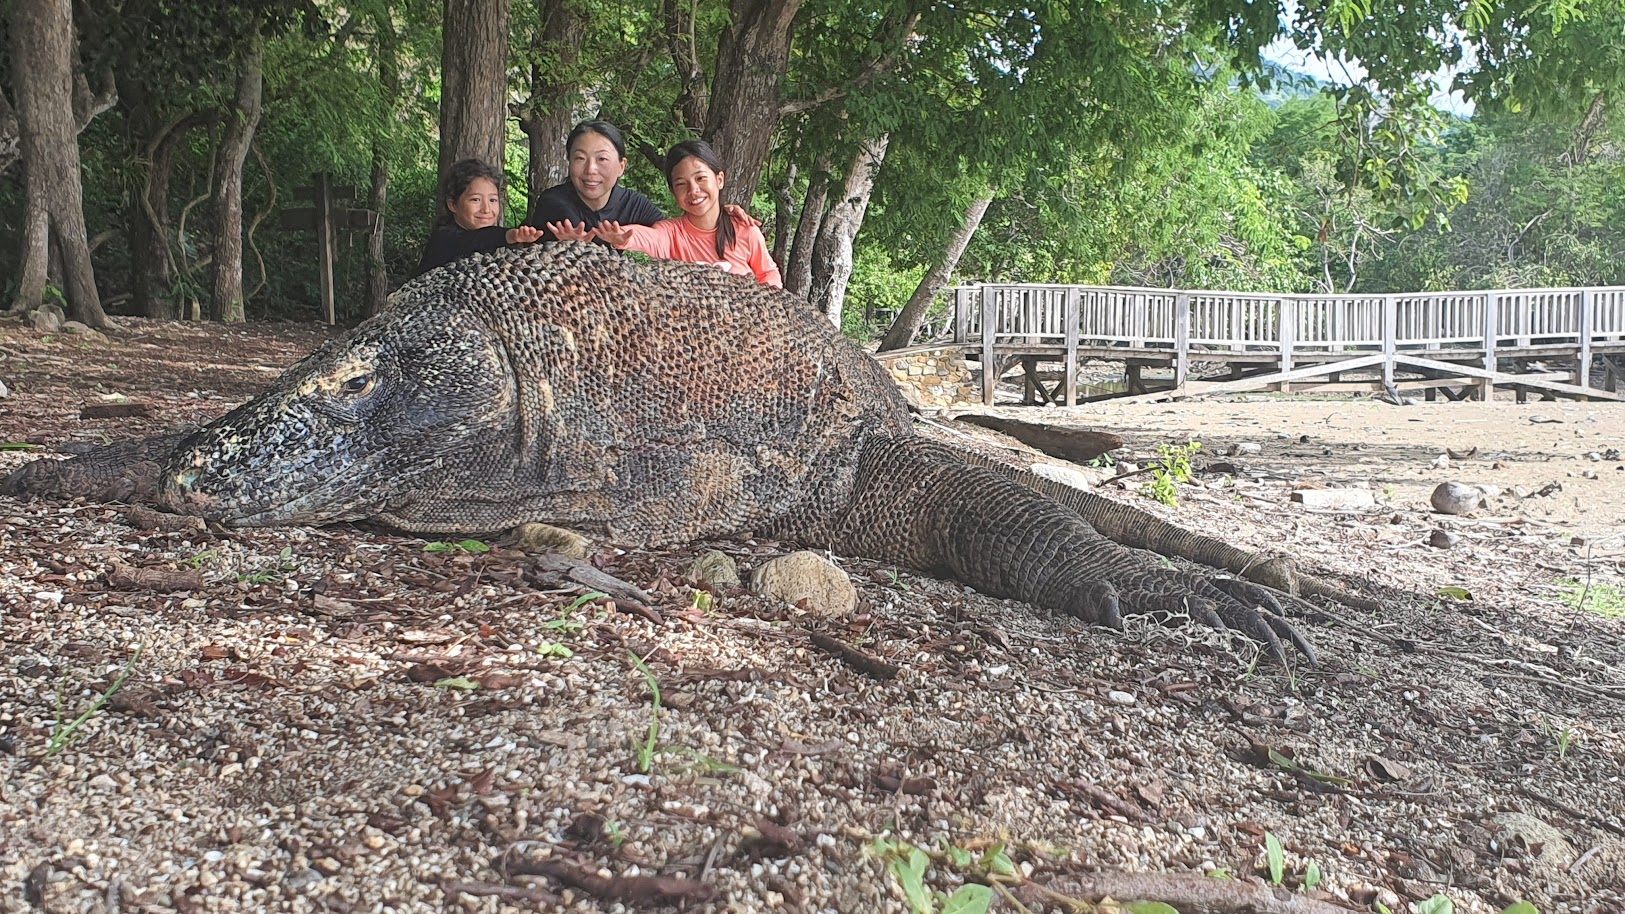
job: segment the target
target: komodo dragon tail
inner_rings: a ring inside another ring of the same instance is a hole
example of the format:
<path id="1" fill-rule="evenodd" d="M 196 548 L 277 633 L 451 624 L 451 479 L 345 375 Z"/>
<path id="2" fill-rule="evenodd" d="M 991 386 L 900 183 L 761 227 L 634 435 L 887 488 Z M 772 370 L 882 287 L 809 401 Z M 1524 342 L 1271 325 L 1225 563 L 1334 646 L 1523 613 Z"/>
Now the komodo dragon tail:
<path id="1" fill-rule="evenodd" d="M 991 467 L 973 464 L 958 449 L 919 438 L 878 436 L 865 445 L 849 495 L 839 510 L 824 519 L 815 535 L 837 550 L 949 575 L 989 594 L 1019 599 L 1115 628 L 1124 615 L 1188 616 L 1215 628 L 1235 630 L 1265 645 L 1274 657 L 1285 664 L 1285 642 L 1315 661 L 1309 643 L 1280 615 L 1281 605 L 1266 589 L 1234 577 L 1209 577 L 1172 568 L 1155 553 L 1123 546 L 1100 534 L 1077 510 Z"/>

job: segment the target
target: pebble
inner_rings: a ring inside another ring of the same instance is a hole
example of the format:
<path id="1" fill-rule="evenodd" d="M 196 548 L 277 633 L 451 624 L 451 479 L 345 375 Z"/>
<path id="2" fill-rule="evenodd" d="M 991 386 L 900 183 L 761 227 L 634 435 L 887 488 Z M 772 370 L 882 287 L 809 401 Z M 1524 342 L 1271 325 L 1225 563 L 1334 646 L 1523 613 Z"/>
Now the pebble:
<path id="1" fill-rule="evenodd" d="M 1117 705 L 1131 705 L 1135 703 L 1136 699 L 1134 695 L 1124 691 L 1112 690 L 1107 693 L 1108 700 Z"/>

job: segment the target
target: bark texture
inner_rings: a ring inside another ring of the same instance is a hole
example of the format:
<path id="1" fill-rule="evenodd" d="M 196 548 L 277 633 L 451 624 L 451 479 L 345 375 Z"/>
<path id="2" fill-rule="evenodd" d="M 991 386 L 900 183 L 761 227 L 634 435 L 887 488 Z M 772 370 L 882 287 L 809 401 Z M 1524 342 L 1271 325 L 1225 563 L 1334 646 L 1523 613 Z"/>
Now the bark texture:
<path id="1" fill-rule="evenodd" d="M 74 42 L 70 0 L 19 0 L 11 4 L 12 55 L 27 203 L 21 277 L 15 309 L 29 310 L 40 304 L 52 248 L 56 248 L 63 270 L 63 288 L 72 318 L 99 329 L 107 326 L 93 275 L 83 208 L 72 58 Z"/>
<path id="2" fill-rule="evenodd" d="M 443 64 L 438 173 L 443 174 L 452 163 L 465 158 L 478 158 L 499 169 L 503 168 L 507 86 L 506 73 L 510 11 L 510 0 L 446 0 L 443 21 Z"/>
<path id="3" fill-rule="evenodd" d="M 809 303 L 827 317 L 836 327 L 840 327 L 845 296 L 853 268 L 853 242 L 862 224 L 878 173 L 883 164 L 889 142 L 889 133 L 860 144 L 847 173 L 840 197 L 825 216 L 813 251 L 812 278 L 808 296 Z"/>
<path id="4" fill-rule="evenodd" d="M 811 282 L 813 251 L 828 204 L 830 160 L 827 155 L 821 155 L 809 177 L 808 188 L 797 224 L 788 262 L 784 266 L 783 276 L 787 290 L 805 299 Z"/>
<path id="5" fill-rule="evenodd" d="M 5 94 L 4 90 L 0 87 L 0 175 L 4 175 L 14 165 L 21 161 L 21 145 L 20 126 L 15 110 Z"/>
<path id="6" fill-rule="evenodd" d="M 375 145 L 372 154 L 371 180 L 367 208 L 377 216 L 368 235 L 366 308 L 368 316 L 378 314 L 385 308 L 389 290 L 389 278 L 385 256 L 385 242 L 384 233 L 390 175 L 386 150 L 380 145 Z"/>
<path id="7" fill-rule="evenodd" d="M 541 191 L 567 180 L 568 168 L 563 149 L 570 130 L 578 119 L 576 106 L 583 92 L 579 80 L 572 76 L 578 63 L 580 48 L 586 32 L 587 20 L 573 0 L 545 0 L 541 5 L 542 25 L 532 40 L 530 73 L 531 95 L 518 111 L 518 123 L 528 139 L 529 151 L 527 182 L 530 199 L 534 200 Z"/>
<path id="8" fill-rule="evenodd" d="M 924 319 L 934 298 L 947 283 L 980 223 L 994 196 L 993 191 L 989 190 L 974 200 L 967 209 L 961 223 L 944 248 L 942 254 L 924 276 L 909 300 L 896 318 L 879 345 L 879 352 L 908 346 Z"/>
<path id="9" fill-rule="evenodd" d="M 242 193 L 245 162 L 262 112 L 263 40 L 255 37 L 241 59 L 236 97 L 228 116 L 220 150 L 219 180 L 214 193 L 215 226 L 213 296 L 215 314 L 221 321 L 238 324 L 245 320 L 242 269 L 244 246 Z"/>
<path id="10" fill-rule="evenodd" d="M 730 25 L 721 38 L 704 135 L 728 170 L 724 201 L 748 207 L 771 150 L 772 136 L 779 120 L 781 82 L 786 73 L 796 18 L 803 0 L 732 0 Z"/>

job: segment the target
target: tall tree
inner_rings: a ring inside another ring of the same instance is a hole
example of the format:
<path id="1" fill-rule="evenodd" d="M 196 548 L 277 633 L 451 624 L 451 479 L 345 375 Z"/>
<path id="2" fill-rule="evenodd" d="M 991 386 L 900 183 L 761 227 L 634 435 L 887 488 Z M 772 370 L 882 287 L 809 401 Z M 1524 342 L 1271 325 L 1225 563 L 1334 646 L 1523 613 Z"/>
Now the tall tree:
<path id="1" fill-rule="evenodd" d="M 813 272 L 808 301 L 837 327 L 841 326 L 846 289 L 853 270 L 853 244 L 863 222 L 877 177 L 885 160 L 890 135 L 884 134 L 859 145 L 844 180 L 841 195 L 824 217 L 813 253 Z"/>
<path id="2" fill-rule="evenodd" d="M 443 23 L 443 65 L 438 172 L 443 175 L 452 163 L 465 158 L 478 158 L 501 170 L 504 163 L 507 82 L 506 71 L 509 43 L 510 0 L 445 0 Z"/>
<path id="3" fill-rule="evenodd" d="M 255 37 L 241 59 L 235 98 L 229 111 L 219 153 L 219 180 L 214 193 L 215 224 L 213 294 L 214 310 L 219 319 L 229 323 L 240 323 L 246 320 L 242 280 L 243 236 L 243 189 L 244 167 L 263 109 L 263 39 Z"/>
<path id="4" fill-rule="evenodd" d="M 880 342 L 877 350 L 883 352 L 908 346 L 923 322 L 935 297 L 947 283 L 980 224 L 996 193 L 990 188 L 976 196 L 967 208 L 959 226 L 950 237 L 941 254 L 933 263 Z"/>
<path id="5" fill-rule="evenodd" d="M 576 69 L 589 20 L 578 6 L 578 0 L 540 0 L 536 6 L 541 19 L 534 28 L 528 53 L 530 94 L 525 103 L 513 106 L 519 125 L 530 143 L 527 173 L 528 192 L 532 200 L 545 189 L 563 182 L 569 176 L 562 149 L 569 132 L 578 117 L 576 107 L 583 93 Z"/>
<path id="6" fill-rule="evenodd" d="M 69 310 L 73 318 L 98 329 L 107 326 L 93 272 L 84 215 L 79 149 L 74 104 L 74 36 L 70 0 L 13 0 L 10 26 L 27 207 L 21 277 L 13 310 L 31 310 L 41 303 L 52 251 L 60 258 Z"/>

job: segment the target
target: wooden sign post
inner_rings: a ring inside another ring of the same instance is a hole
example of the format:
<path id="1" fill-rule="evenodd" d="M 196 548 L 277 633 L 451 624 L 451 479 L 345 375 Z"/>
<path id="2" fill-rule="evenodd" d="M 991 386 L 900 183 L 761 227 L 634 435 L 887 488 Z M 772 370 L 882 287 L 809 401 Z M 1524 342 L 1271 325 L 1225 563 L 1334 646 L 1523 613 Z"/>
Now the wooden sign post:
<path id="1" fill-rule="evenodd" d="M 334 204 L 335 198 L 354 198 L 354 186 L 333 186 L 329 173 L 321 172 L 313 176 L 313 185 L 295 188 L 295 197 L 312 202 L 310 209 L 288 210 L 281 213 L 280 226 L 292 230 L 314 230 L 317 236 L 318 262 L 321 286 L 321 305 L 323 320 L 330 325 L 336 323 L 334 266 L 337 254 L 338 231 L 369 231 L 376 223 L 379 215 L 371 210 L 350 208 L 337 209 Z"/>

